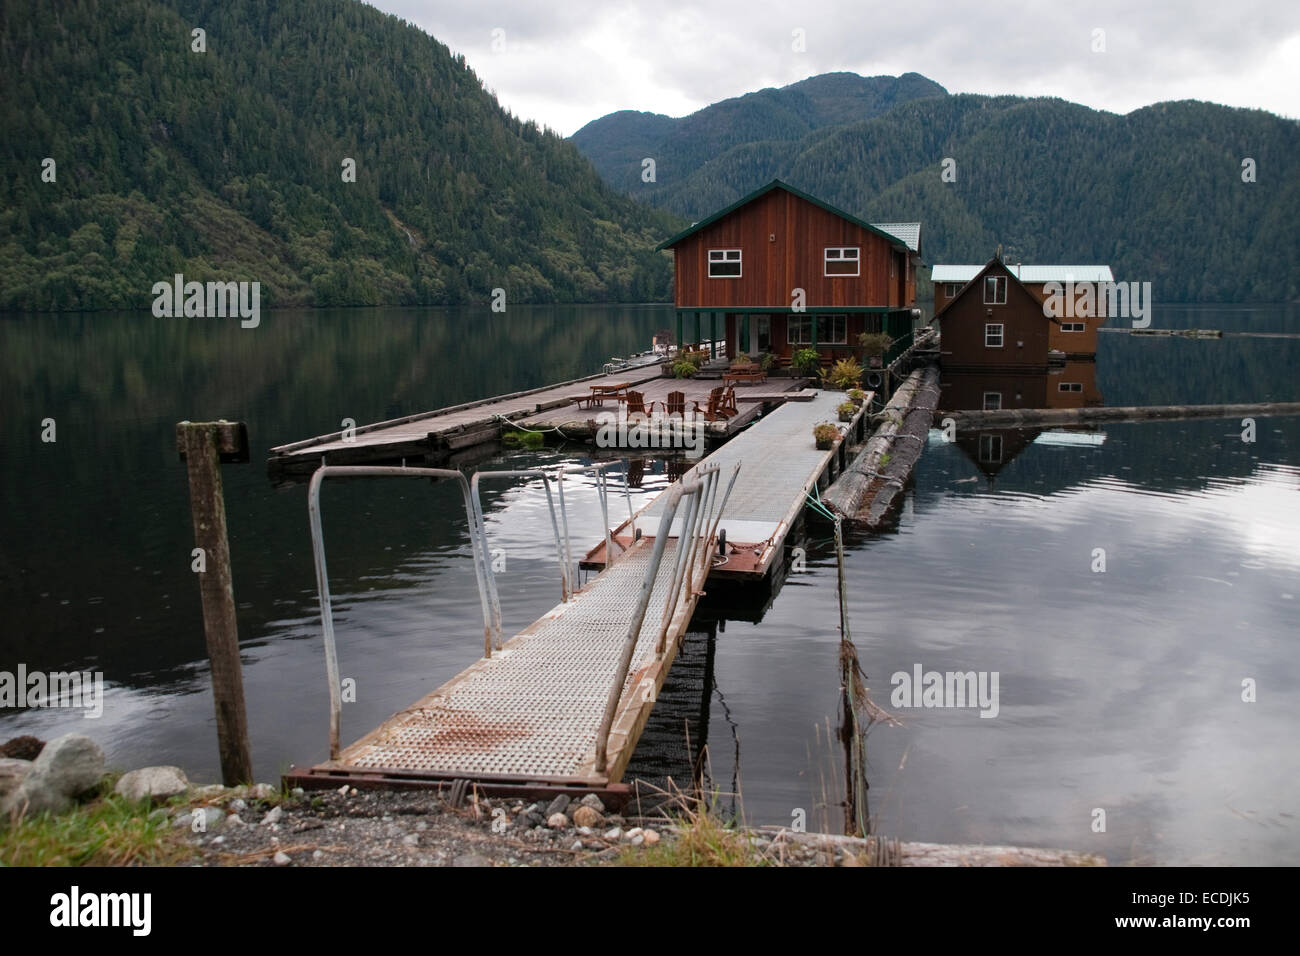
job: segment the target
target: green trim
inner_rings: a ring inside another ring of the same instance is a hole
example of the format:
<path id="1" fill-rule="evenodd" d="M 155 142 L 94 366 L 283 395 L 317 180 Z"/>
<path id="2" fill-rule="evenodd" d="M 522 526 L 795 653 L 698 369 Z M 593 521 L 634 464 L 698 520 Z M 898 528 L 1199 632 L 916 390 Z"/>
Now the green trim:
<path id="1" fill-rule="evenodd" d="M 851 313 L 856 314 L 873 314 L 910 313 L 914 306 L 873 307 L 853 306 L 811 306 L 797 311 L 790 307 L 720 307 L 716 306 L 712 309 L 722 313 L 731 313 L 740 315 L 759 314 L 810 314 L 814 313 L 827 314 Z M 710 311 L 707 307 L 694 306 L 676 308 L 678 314 L 699 310 Z"/>
<path id="2" fill-rule="evenodd" d="M 732 204 L 700 221 L 655 247 L 655 252 L 671 248 L 684 239 L 696 233 L 754 200 L 776 189 L 781 189 L 830 213 L 889 241 L 893 247 L 900 250 L 906 255 L 913 254 L 911 248 L 896 237 L 873 226 L 869 223 L 791 186 L 775 178 L 768 184 L 741 198 Z"/>

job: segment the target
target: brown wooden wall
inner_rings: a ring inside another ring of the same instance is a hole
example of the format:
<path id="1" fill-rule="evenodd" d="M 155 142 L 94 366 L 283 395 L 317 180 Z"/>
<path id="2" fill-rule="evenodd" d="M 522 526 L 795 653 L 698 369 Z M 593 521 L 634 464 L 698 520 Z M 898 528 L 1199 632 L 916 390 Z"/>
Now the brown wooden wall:
<path id="1" fill-rule="evenodd" d="M 1098 330 L 1106 321 L 1105 313 L 1106 305 L 1105 297 L 1101 296 L 1097 308 L 1100 314 L 1094 317 L 1067 319 L 1061 321 L 1085 322 L 1085 329 L 1081 332 L 1066 332 L 1053 323 L 1049 332 L 1049 348 L 1059 350 L 1069 355 L 1096 355 L 1098 340 Z M 949 298 L 946 294 L 947 283 L 934 283 L 935 309 L 936 314 L 948 303 Z M 1043 303 L 1047 297 L 1043 283 L 1026 284 L 1026 288 Z"/>
<path id="2" fill-rule="evenodd" d="M 941 361 L 945 367 L 1026 367 L 1047 368 L 1050 326 L 1056 324 L 1043 315 L 1041 302 L 1010 275 L 1001 263 L 993 263 L 986 267 L 938 319 L 941 338 Z M 1007 275 L 1007 302 L 1002 305 L 986 305 L 983 301 L 983 282 L 985 275 Z M 1003 347 L 991 348 L 985 346 L 985 323 L 1001 323 L 1003 327 Z"/>
<path id="3" fill-rule="evenodd" d="M 678 308 L 790 308 L 793 288 L 805 289 L 807 308 L 857 306 L 904 306 L 914 302 L 915 276 L 908 283 L 907 256 L 895 251 L 888 240 L 781 189 L 774 189 L 675 245 L 675 300 Z M 856 277 L 824 277 L 824 249 L 831 246 L 857 246 L 860 250 L 860 275 Z M 742 278 L 708 278 L 707 265 L 708 249 L 738 248 L 742 250 Z"/>

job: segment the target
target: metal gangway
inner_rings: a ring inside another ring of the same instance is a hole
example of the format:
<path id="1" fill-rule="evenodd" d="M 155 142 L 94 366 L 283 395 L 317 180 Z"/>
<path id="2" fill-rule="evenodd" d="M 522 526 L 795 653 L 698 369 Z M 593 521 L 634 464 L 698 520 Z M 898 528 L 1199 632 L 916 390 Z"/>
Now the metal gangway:
<path id="1" fill-rule="evenodd" d="M 337 786 L 340 776 L 373 784 L 410 786 L 465 779 L 502 785 L 606 787 L 619 781 L 678 650 L 708 574 L 718 523 L 741 466 L 733 466 L 724 490 L 718 465 L 696 465 L 666 492 L 654 537 L 636 534 L 604 571 L 575 589 L 564 479 L 579 473 L 593 474 L 601 509 L 607 553 L 611 551 L 607 475 L 609 464 L 479 472 L 469 478 L 455 470 L 399 466 L 323 466 L 313 474 L 307 495 L 323 631 L 330 705 L 329 760 L 305 771 L 292 771 L 287 778 L 303 786 Z M 341 687 L 321 519 L 320 492 L 325 478 L 400 477 L 453 481 L 459 487 L 464 503 L 483 616 L 484 655 L 470 667 L 348 747 L 340 749 Z M 561 602 L 510 639 L 503 641 L 499 592 L 494 575 L 480 492 L 484 480 L 523 476 L 544 482 L 560 570 Z"/>

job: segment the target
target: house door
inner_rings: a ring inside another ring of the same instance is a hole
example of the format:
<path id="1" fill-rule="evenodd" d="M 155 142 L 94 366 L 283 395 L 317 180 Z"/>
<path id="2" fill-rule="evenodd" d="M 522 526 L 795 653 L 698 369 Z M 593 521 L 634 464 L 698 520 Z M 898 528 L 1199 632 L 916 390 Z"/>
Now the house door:
<path id="1" fill-rule="evenodd" d="M 755 316 L 755 334 L 751 339 L 750 356 L 756 357 L 771 350 L 771 317 L 767 315 Z"/>

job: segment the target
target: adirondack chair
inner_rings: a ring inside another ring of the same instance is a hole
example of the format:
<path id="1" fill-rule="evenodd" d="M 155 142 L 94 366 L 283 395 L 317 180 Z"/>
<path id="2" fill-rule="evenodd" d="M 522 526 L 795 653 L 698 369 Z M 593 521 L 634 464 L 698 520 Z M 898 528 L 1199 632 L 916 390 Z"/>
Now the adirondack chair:
<path id="1" fill-rule="evenodd" d="M 735 386 L 731 385 L 725 387 L 725 390 L 719 406 L 719 411 L 727 417 L 732 417 L 738 414 L 738 408 L 736 399 Z"/>
<path id="2" fill-rule="evenodd" d="M 736 413 L 725 411 L 726 389 L 722 386 L 717 386 L 710 391 L 707 408 L 701 408 L 698 402 L 694 402 L 694 412 L 709 422 L 724 421 Z"/>
<path id="3" fill-rule="evenodd" d="M 674 391 L 668 393 L 665 404 L 666 414 L 669 418 L 676 416 L 683 419 L 685 413 L 685 393 L 681 391 Z"/>
<path id="4" fill-rule="evenodd" d="M 648 407 L 644 400 L 644 394 L 637 391 L 629 391 L 626 398 L 627 414 L 629 418 L 636 413 L 646 417 L 651 417 L 655 402 L 650 402 Z"/>

